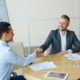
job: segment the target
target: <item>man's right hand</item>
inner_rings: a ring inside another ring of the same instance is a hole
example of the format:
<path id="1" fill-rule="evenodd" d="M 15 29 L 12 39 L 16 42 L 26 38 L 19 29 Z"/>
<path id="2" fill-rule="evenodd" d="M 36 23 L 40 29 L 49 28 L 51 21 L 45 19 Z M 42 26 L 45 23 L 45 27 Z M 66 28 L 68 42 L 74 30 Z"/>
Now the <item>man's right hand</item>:
<path id="1" fill-rule="evenodd" d="M 35 51 L 37 55 L 37 57 L 39 57 L 43 56 L 42 53 L 42 49 L 38 48 L 36 49 L 35 50 Z"/>
<path id="2" fill-rule="evenodd" d="M 35 52 L 42 53 L 42 49 L 40 48 L 38 48 L 34 50 L 37 51 Z"/>

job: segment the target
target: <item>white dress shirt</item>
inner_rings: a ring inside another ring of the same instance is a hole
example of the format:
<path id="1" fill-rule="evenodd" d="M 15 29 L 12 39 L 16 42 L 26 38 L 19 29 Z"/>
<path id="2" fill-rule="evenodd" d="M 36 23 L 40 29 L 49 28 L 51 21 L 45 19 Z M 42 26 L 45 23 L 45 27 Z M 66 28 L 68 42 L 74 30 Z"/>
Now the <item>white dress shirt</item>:
<path id="1" fill-rule="evenodd" d="M 61 41 L 61 51 L 65 51 L 66 49 L 66 33 L 68 33 L 64 31 L 60 31 Z"/>
<path id="2" fill-rule="evenodd" d="M 66 41 L 66 37 L 67 31 L 60 31 L 61 41 L 61 51 L 65 51 L 66 49 L 66 44 L 67 46 Z M 67 53 L 72 53 L 72 50 L 70 49 L 66 50 L 69 52 Z"/>
<path id="3" fill-rule="evenodd" d="M 29 57 L 22 58 L 22 57 L 18 55 L 14 52 L 12 50 L 9 46 L 8 44 L 3 41 L 0 40 L 0 80 L 10 80 L 10 78 L 13 67 L 14 64 L 18 64 L 22 66 L 28 65 L 30 63 L 36 58 L 36 54 L 34 53 L 28 56 Z"/>

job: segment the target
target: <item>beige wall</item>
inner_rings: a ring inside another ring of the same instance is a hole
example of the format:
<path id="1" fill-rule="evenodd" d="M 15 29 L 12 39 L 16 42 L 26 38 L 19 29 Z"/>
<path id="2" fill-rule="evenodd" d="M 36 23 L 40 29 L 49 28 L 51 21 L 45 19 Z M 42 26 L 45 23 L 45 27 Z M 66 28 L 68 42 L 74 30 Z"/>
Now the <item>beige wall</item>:
<path id="1" fill-rule="evenodd" d="M 24 45 L 27 46 L 38 46 L 42 44 L 45 40 L 50 31 L 50 30 L 58 28 L 57 27 L 57 25 L 59 17 L 63 14 L 65 14 L 69 15 L 71 19 L 71 23 L 69 28 L 72 30 L 74 30 L 78 37 L 80 36 L 80 0 L 6 0 L 6 3 L 7 7 L 10 20 L 11 23 L 14 30 L 15 35 L 14 40 L 17 41 L 23 41 Z"/>

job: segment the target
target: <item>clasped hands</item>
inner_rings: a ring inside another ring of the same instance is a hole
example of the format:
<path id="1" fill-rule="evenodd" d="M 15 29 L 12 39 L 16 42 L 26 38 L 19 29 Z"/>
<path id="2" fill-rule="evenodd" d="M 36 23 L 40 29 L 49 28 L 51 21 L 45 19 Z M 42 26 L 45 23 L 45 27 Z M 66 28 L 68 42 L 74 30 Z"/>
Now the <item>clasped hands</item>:
<path id="1" fill-rule="evenodd" d="M 42 53 L 42 49 L 38 48 L 34 50 L 36 51 L 35 52 L 37 56 L 38 57 L 42 57 L 43 56 Z"/>

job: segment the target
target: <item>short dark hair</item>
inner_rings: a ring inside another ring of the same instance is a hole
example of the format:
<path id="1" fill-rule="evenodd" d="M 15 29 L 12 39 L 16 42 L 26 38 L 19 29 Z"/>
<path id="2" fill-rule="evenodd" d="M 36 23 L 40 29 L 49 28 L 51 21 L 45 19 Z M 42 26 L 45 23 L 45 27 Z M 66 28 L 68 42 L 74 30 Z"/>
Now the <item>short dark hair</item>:
<path id="1" fill-rule="evenodd" d="M 0 22 L 0 39 L 2 36 L 2 34 L 9 31 L 9 27 L 11 24 L 7 22 Z"/>
<path id="2" fill-rule="evenodd" d="M 70 22 L 70 17 L 66 15 L 62 15 L 61 18 L 66 19 Z"/>

